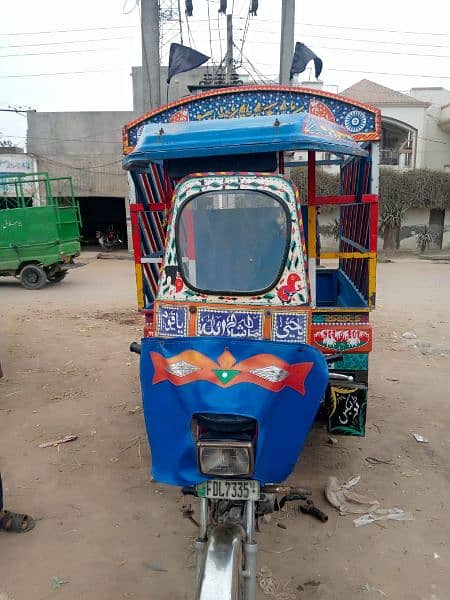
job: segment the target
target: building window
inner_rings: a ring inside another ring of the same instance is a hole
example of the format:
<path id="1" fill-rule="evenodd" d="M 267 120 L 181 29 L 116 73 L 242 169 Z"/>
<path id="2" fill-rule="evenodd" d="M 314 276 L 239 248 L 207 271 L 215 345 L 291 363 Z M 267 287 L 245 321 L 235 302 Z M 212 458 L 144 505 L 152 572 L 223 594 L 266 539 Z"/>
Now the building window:
<path id="1" fill-rule="evenodd" d="M 412 168 L 414 164 L 413 158 L 415 133 L 400 126 L 386 122 L 382 122 L 382 138 L 380 154 L 380 165 L 395 166 L 406 168 Z"/>

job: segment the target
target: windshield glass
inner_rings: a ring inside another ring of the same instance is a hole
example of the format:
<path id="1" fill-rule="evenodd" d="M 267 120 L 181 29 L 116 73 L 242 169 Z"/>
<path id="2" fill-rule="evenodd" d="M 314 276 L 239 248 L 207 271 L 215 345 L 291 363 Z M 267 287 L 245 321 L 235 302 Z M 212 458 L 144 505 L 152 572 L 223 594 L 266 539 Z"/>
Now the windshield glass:
<path id="1" fill-rule="evenodd" d="M 224 190 L 200 194 L 183 205 L 178 215 L 176 227 L 178 262 L 184 280 L 189 287 L 207 293 L 254 295 L 267 291 L 275 286 L 283 270 L 290 234 L 288 208 L 275 197 L 259 191 Z"/>

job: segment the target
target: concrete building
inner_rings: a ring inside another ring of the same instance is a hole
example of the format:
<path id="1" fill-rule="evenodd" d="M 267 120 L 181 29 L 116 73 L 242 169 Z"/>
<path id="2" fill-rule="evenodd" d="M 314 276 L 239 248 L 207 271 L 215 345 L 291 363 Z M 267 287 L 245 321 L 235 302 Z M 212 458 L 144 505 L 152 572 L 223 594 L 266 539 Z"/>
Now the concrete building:
<path id="1" fill-rule="evenodd" d="M 409 94 L 404 94 L 368 80 L 364 79 L 341 92 L 344 96 L 376 106 L 381 109 L 382 135 L 380 154 L 380 165 L 396 169 L 429 169 L 450 172 L 450 91 L 442 87 L 420 88 L 412 88 Z M 427 227 L 434 233 L 438 248 L 442 239 L 442 248 L 450 248 L 450 210 L 413 208 L 408 210 L 403 220 L 400 235 L 400 248 L 406 250 L 414 250 L 416 246 L 416 234 Z"/>
<path id="2" fill-rule="evenodd" d="M 101 230 L 112 223 L 119 227 L 122 236 L 126 236 L 126 199 L 128 194 L 127 177 L 121 168 L 122 148 L 121 129 L 123 124 L 134 117 L 134 112 L 28 112 L 27 150 L 37 158 L 38 171 L 47 171 L 54 177 L 70 175 L 73 179 L 75 195 L 79 201 L 83 225 L 82 233 L 85 240 L 94 241 L 96 230 Z"/>
<path id="3" fill-rule="evenodd" d="M 127 174 L 121 169 L 122 151 L 122 126 L 143 113 L 143 108 L 141 67 L 132 67 L 133 95 L 133 111 L 71 112 L 28 112 L 27 151 L 36 157 L 36 168 L 40 171 L 48 171 L 53 176 L 72 176 L 75 195 L 79 202 L 83 224 L 82 233 L 84 240 L 95 242 L 95 232 L 113 224 L 118 228 L 122 239 L 129 237 L 129 247 L 131 243 L 128 203 L 128 185 Z M 187 85 L 195 85 L 199 83 L 207 69 L 202 67 L 176 76 L 168 87 L 166 82 L 167 74 L 167 67 L 161 67 L 161 96 L 166 103 L 167 93 L 169 102 L 190 94 Z"/>
<path id="4" fill-rule="evenodd" d="M 443 88 L 413 88 L 409 94 L 404 94 L 368 80 L 364 79 L 341 92 L 345 96 L 380 108 L 382 117 L 382 139 L 380 155 L 380 161 L 382 165 L 398 168 L 425 168 L 437 170 L 450 170 L 450 91 Z"/>

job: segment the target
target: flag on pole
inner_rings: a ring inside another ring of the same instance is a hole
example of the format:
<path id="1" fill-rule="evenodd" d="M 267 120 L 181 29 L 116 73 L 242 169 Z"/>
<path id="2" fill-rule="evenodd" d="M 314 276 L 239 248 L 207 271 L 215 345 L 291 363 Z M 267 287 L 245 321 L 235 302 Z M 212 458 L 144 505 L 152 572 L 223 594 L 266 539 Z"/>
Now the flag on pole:
<path id="1" fill-rule="evenodd" d="M 194 69 L 206 62 L 210 57 L 203 54 L 189 47 L 176 43 L 172 43 L 170 47 L 169 63 L 167 83 L 169 84 L 171 79 L 174 75 Z"/>
<path id="2" fill-rule="evenodd" d="M 303 43 L 297 42 L 295 48 L 290 74 L 290 80 L 296 74 L 302 73 L 306 68 L 307 64 L 312 60 L 314 61 L 316 79 L 319 77 L 322 70 L 323 62 L 314 52 Z"/>

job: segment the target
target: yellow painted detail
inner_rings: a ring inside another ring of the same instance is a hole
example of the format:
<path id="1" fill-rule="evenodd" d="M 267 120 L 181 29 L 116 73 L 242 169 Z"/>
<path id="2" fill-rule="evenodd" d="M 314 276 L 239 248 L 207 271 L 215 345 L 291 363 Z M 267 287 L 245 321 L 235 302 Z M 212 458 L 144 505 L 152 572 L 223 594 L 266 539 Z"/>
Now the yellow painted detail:
<path id="1" fill-rule="evenodd" d="M 325 252 L 320 255 L 321 259 L 347 259 L 354 258 L 358 259 L 367 258 L 373 258 L 376 254 L 369 252 L 364 253 L 358 252 Z"/>
<path id="2" fill-rule="evenodd" d="M 316 206 L 308 206 L 308 258 L 316 258 L 317 254 L 316 253 Z"/>
<path id="3" fill-rule="evenodd" d="M 144 299 L 143 284 L 143 280 L 142 265 L 138 263 L 135 263 L 135 269 L 136 287 L 137 299 L 138 309 L 144 309 Z"/>
<path id="4" fill-rule="evenodd" d="M 370 307 L 374 308 L 375 304 L 376 284 L 376 266 L 377 268 L 376 254 L 372 253 L 371 257 L 369 259 L 369 274 L 368 297 L 368 302 Z"/>

